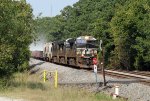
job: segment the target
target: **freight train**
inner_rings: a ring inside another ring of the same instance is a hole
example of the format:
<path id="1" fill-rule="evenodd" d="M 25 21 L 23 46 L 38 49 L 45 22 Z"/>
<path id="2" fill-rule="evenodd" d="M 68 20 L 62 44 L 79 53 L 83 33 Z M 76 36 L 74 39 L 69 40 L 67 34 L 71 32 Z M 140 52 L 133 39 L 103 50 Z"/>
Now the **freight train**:
<path id="1" fill-rule="evenodd" d="M 57 41 L 46 43 L 44 46 L 43 54 L 42 58 L 47 61 L 53 62 L 54 63 L 65 64 L 73 66 L 76 66 L 82 68 L 93 68 L 93 61 L 96 61 L 97 59 L 98 42 L 94 37 L 90 36 L 81 36 L 77 38 L 69 38 L 65 40 L 61 41 Z"/>

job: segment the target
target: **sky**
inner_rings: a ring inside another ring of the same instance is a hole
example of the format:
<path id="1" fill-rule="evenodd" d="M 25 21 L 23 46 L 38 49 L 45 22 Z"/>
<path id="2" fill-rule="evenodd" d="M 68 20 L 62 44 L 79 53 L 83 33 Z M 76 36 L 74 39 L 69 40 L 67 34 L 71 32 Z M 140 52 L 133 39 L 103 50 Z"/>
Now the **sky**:
<path id="1" fill-rule="evenodd" d="M 41 14 L 42 12 L 42 16 L 45 17 L 50 16 L 48 17 L 52 16 L 55 16 L 59 14 L 60 14 L 60 10 L 62 10 L 65 6 L 72 5 L 78 1 L 80 0 L 26 0 L 27 2 L 27 3 L 31 4 L 31 5 L 33 9 L 33 14 L 36 16 L 38 16 L 40 12 Z"/>
<path id="2" fill-rule="evenodd" d="M 40 16 L 45 17 L 52 17 L 57 15 L 61 13 L 59 12 L 65 7 L 69 5 L 72 5 L 78 1 L 80 0 L 26 0 L 28 4 L 29 3 L 32 7 L 34 16 L 36 17 L 41 13 L 43 14 Z M 38 50 L 42 51 L 43 49 L 43 47 L 46 42 L 45 43 L 45 38 L 41 36 L 39 37 L 40 41 L 33 43 L 30 45 L 30 50 L 33 51 Z"/>

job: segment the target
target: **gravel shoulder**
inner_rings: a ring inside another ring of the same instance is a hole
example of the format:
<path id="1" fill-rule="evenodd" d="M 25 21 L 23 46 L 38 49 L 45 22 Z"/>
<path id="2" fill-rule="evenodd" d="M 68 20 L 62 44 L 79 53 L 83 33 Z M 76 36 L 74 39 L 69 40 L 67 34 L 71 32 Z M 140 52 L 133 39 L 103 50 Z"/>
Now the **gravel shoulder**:
<path id="1" fill-rule="evenodd" d="M 107 85 L 108 86 L 107 88 L 102 90 L 102 86 L 94 85 L 86 86 L 88 85 L 78 85 L 85 89 L 89 89 L 91 91 L 98 91 L 110 94 L 113 93 L 114 93 L 114 86 L 118 85 L 119 87 L 119 92 L 120 96 L 124 97 L 129 99 L 129 101 L 150 101 L 150 87 L 139 83 L 135 80 L 129 79 L 120 79 L 107 76 L 106 75 Z M 96 80 L 95 75 L 95 74 L 89 71 L 82 69 L 77 69 L 64 66 L 57 65 L 52 63 L 46 62 L 40 60 L 32 59 L 31 57 L 30 64 L 31 68 L 32 66 L 31 73 L 33 73 L 37 72 L 37 71 L 42 73 L 43 70 L 52 71 L 58 70 L 58 83 L 61 84 L 79 84 L 81 83 L 86 84 L 95 83 Z M 98 82 L 103 82 L 102 76 L 100 73 L 98 76 Z"/>

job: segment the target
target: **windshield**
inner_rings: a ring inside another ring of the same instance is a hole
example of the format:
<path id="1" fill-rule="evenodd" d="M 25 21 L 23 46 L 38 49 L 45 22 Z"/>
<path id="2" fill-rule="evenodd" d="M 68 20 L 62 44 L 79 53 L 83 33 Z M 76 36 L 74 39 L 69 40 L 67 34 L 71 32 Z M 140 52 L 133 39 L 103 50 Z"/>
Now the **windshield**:
<path id="1" fill-rule="evenodd" d="M 80 36 L 82 37 L 78 37 L 76 40 L 76 44 L 77 48 L 98 48 L 98 41 L 94 38 L 90 36 Z"/>
<path id="2" fill-rule="evenodd" d="M 86 42 L 86 40 L 82 39 L 77 39 L 76 42 L 78 44 L 85 44 Z"/>
<path id="3" fill-rule="evenodd" d="M 96 40 L 90 40 L 86 42 L 93 45 L 98 45 L 98 41 Z"/>

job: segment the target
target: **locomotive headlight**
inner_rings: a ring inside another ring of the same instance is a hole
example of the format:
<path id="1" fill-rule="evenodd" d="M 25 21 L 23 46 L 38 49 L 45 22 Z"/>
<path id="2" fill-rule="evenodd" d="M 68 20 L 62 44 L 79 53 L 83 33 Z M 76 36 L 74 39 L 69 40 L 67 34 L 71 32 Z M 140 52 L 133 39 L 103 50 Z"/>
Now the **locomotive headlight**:
<path id="1" fill-rule="evenodd" d="M 97 50 L 94 50 L 94 54 L 97 54 Z"/>
<path id="2" fill-rule="evenodd" d="M 89 36 L 85 36 L 85 40 L 89 40 Z"/>
<path id="3" fill-rule="evenodd" d="M 77 49 L 77 54 L 82 54 L 82 51 L 79 49 Z"/>
<path id="4" fill-rule="evenodd" d="M 90 54 L 90 53 L 89 49 L 86 49 L 86 54 Z"/>

